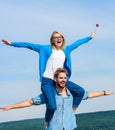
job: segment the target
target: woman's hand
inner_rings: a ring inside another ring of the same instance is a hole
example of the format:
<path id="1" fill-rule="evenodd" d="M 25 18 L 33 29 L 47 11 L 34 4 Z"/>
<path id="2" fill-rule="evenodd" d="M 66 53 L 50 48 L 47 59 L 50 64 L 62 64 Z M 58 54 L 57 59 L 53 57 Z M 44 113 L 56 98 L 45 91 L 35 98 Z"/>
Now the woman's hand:
<path id="1" fill-rule="evenodd" d="M 2 39 L 2 42 L 7 45 L 12 45 L 10 44 L 12 43 L 7 40 L 6 39 Z"/>
<path id="2" fill-rule="evenodd" d="M 96 32 L 92 32 L 91 35 L 92 39 L 93 37 L 94 39 Z"/>

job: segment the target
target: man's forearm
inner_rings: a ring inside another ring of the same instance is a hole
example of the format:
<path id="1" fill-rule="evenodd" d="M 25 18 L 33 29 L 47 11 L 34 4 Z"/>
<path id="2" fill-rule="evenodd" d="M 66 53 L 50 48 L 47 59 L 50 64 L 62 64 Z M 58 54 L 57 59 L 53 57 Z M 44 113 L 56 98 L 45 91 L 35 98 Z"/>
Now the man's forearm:
<path id="1" fill-rule="evenodd" d="M 5 110 L 16 109 L 20 108 L 29 107 L 33 105 L 33 101 L 31 100 L 27 100 L 14 104 L 8 106 L 2 107 L 0 107 L 0 109 Z"/>
<path id="2" fill-rule="evenodd" d="M 114 91 L 110 90 L 112 91 L 104 91 L 92 92 L 88 92 L 88 98 L 93 98 L 107 95 L 111 95 L 114 94 Z"/>

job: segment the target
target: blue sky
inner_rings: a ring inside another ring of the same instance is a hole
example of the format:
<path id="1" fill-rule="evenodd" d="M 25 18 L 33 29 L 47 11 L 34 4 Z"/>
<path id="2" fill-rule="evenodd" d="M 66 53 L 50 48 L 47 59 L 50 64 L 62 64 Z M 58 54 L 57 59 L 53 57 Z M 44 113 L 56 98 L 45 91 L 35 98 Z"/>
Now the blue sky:
<path id="1" fill-rule="evenodd" d="M 32 0 L 22 0 L 18 1 L 12 0 L 1 0 L 0 3 L 0 39 L 5 38 L 11 41 L 26 41 L 36 43 L 45 44 L 49 44 L 49 40 L 51 33 L 55 30 L 59 31 L 63 33 L 66 39 L 67 46 L 77 39 L 85 37 L 90 35 L 92 31 L 94 31 L 96 22 L 100 25 L 97 31 L 95 38 L 86 44 L 81 46 L 76 50 L 72 54 L 72 75 L 71 80 L 75 82 L 85 88 L 86 90 L 93 91 L 114 90 L 115 84 L 115 37 L 115 7 L 114 9 L 115 1 L 113 0 L 107 1 L 103 0 L 99 1 L 93 0 L 73 0 L 69 1 L 63 0 L 48 0 L 44 1 L 38 0 L 30 1 Z M 39 57 L 37 53 L 33 51 L 26 49 L 21 49 L 7 46 L 0 42 L 0 100 L 0 106 L 8 105 L 17 102 L 34 97 L 41 93 L 40 89 L 38 65 L 38 61 Z M 32 118 L 44 117 L 45 110 L 45 106 L 44 105 L 40 106 L 34 106 L 30 108 L 26 108 L 22 109 L 7 111 L 8 112 L 0 111 L 0 122 L 2 122 Z M 82 102 L 76 113 L 83 113 L 99 111 L 111 110 L 115 110 L 115 95 L 104 97 L 93 99 L 88 100 Z"/>

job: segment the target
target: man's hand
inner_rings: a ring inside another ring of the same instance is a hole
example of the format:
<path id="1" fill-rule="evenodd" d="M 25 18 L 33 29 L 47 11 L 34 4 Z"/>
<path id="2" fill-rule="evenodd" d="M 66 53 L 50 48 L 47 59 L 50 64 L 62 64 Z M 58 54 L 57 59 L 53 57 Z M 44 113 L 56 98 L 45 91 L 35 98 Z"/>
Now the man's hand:
<path id="1" fill-rule="evenodd" d="M 10 110 L 10 107 L 8 106 L 4 107 L 0 107 L 0 109 L 6 111 Z"/>

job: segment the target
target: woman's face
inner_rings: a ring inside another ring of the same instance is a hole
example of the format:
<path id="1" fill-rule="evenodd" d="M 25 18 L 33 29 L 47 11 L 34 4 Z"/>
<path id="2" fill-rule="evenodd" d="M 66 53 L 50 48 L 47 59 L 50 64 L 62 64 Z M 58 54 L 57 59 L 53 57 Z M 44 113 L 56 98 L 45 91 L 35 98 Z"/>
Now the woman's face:
<path id="1" fill-rule="evenodd" d="M 52 42 L 54 45 L 56 49 L 60 49 L 63 43 L 63 39 L 61 35 L 57 33 L 53 34 Z"/>

